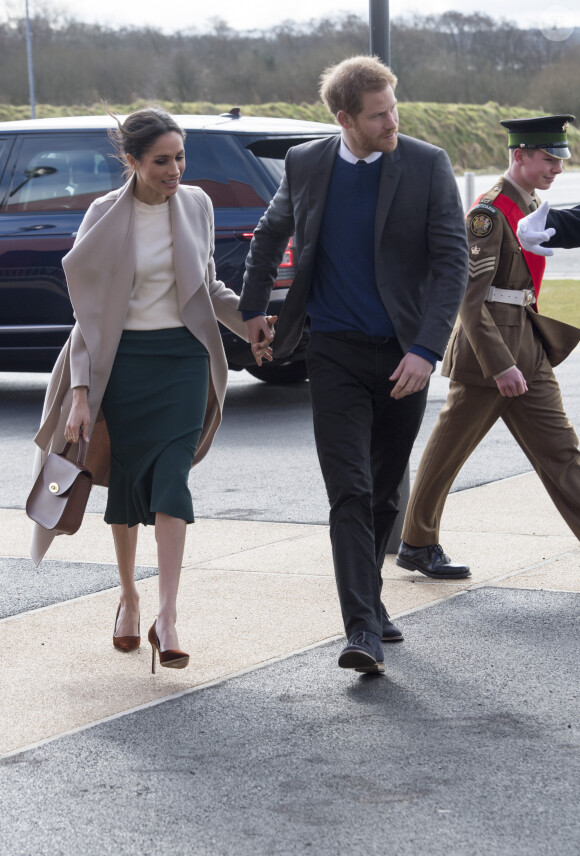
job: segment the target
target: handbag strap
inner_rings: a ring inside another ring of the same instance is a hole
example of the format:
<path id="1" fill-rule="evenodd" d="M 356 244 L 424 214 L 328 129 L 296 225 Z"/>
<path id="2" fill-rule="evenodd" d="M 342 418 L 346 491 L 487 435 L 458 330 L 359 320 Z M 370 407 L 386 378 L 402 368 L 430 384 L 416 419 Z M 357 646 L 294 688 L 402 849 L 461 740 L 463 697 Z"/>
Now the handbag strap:
<path id="1" fill-rule="evenodd" d="M 84 439 L 82 432 L 82 425 L 79 432 L 78 451 L 76 463 L 78 467 L 84 468 L 85 464 L 85 461 L 88 449 L 88 444 Z M 66 457 L 73 443 L 68 441 L 59 454 L 59 456 Z"/>

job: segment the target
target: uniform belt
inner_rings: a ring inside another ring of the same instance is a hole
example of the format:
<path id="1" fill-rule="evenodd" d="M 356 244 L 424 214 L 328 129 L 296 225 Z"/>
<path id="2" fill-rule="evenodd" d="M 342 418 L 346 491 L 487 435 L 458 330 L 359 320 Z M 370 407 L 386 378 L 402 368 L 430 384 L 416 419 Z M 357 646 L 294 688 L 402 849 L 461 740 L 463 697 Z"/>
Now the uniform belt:
<path id="1" fill-rule="evenodd" d="M 503 289 L 491 286 L 486 299 L 489 302 L 497 302 L 517 305 L 522 306 L 532 305 L 537 301 L 533 289 L 513 290 Z"/>

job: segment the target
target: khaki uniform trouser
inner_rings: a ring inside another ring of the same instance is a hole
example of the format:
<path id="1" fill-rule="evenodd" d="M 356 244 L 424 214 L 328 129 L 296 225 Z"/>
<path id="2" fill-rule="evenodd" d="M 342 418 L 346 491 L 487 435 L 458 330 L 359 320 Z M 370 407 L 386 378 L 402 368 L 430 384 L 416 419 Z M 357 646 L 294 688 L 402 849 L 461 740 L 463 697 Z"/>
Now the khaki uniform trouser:
<path id="1" fill-rule="evenodd" d="M 542 349 L 533 378 L 526 393 L 515 398 L 503 397 L 496 388 L 471 385 L 451 381 L 447 401 L 439 416 L 424 452 L 417 472 L 407 510 L 402 535 L 403 540 L 410 545 L 419 547 L 438 543 L 442 513 L 451 486 L 464 463 L 496 421 L 501 417 L 535 469 L 558 510 L 574 534 L 580 539 L 580 456 L 577 436 L 564 410 L 559 386 L 546 356 Z"/>

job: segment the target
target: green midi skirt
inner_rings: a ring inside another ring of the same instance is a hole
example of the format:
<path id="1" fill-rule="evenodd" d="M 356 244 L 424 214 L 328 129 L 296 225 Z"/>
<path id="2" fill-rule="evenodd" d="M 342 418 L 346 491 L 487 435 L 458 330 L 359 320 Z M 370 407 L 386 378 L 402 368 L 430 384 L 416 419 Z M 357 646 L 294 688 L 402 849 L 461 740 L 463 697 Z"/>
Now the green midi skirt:
<path id="1" fill-rule="evenodd" d="M 192 499 L 188 486 L 188 478 L 202 429 L 207 405 L 209 385 L 209 359 L 207 349 L 184 327 L 141 331 L 125 330 L 122 335 L 102 403 L 102 408 L 111 441 L 111 467 L 105 521 L 110 524 L 154 524 L 156 511 L 190 522 L 194 520 Z"/>

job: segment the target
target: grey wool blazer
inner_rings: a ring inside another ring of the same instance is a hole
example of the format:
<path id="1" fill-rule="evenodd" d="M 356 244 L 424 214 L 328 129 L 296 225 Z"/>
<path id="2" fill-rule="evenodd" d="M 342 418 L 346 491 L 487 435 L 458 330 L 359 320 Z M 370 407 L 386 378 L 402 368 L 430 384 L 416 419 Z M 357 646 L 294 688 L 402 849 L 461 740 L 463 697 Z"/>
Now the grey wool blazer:
<path id="1" fill-rule="evenodd" d="M 383 155 L 374 235 L 376 280 L 380 295 L 393 325 L 400 345 L 405 352 L 415 343 L 443 356 L 468 278 L 468 255 L 463 210 L 449 158 L 443 150 L 413 138 L 400 135 L 397 147 L 393 152 Z M 264 311 L 289 237 L 295 234 L 296 273 L 278 323 L 273 354 L 280 357 L 290 354 L 299 342 L 306 315 L 306 307 L 315 265 L 318 238 L 329 184 L 340 141 L 339 135 L 294 146 L 287 154 L 283 179 L 278 190 L 257 227 L 250 248 L 239 309 Z"/>

